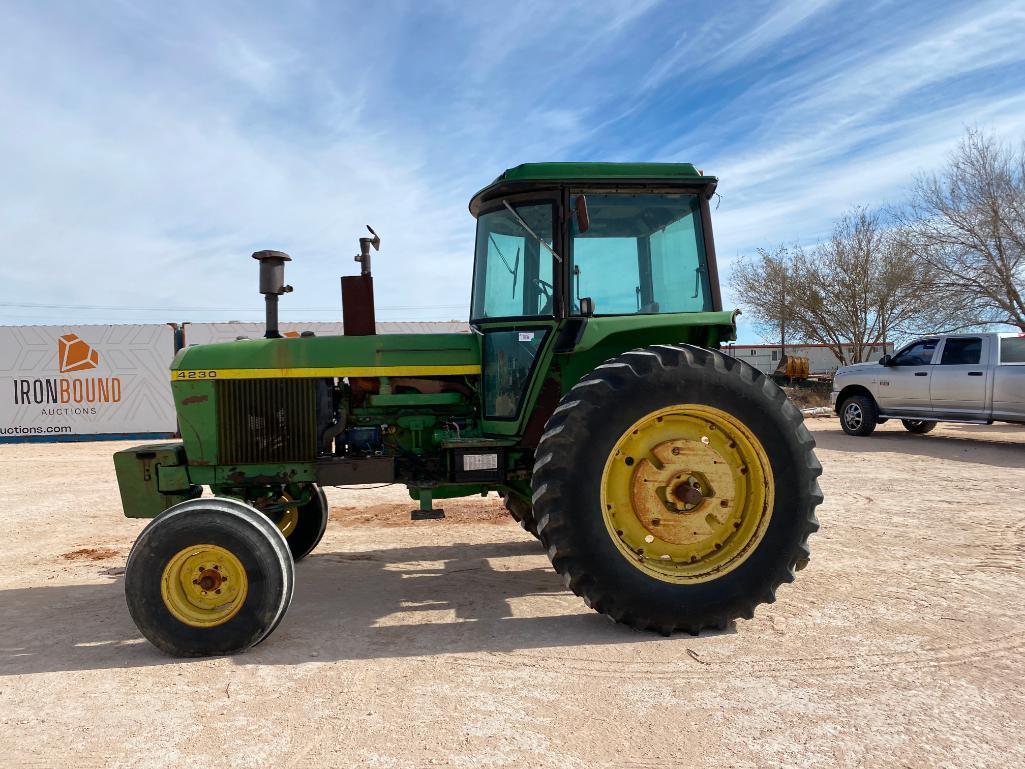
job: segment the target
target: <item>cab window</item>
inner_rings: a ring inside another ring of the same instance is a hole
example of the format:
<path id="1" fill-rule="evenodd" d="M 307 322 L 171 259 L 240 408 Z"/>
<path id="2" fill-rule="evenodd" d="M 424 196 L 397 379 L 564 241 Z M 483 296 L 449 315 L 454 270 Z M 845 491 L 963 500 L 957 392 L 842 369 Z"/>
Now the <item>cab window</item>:
<path id="1" fill-rule="evenodd" d="M 552 254 L 533 235 L 539 236 L 550 248 L 554 237 L 553 206 L 549 203 L 514 206 L 517 217 L 505 207 L 479 215 L 477 226 L 473 294 L 471 308 L 471 319 L 544 317 L 553 315 Z M 524 224 L 534 233 L 526 231 Z"/>
<path id="2" fill-rule="evenodd" d="M 570 302 L 571 314 L 580 313 L 580 298 L 591 298 L 595 315 L 670 313 L 709 310 L 713 307 L 706 262 L 698 195 L 689 194 L 621 194 L 587 194 L 589 228 L 581 234 L 573 216 L 571 241 Z"/>
<path id="3" fill-rule="evenodd" d="M 482 392 L 485 417 L 489 419 L 513 419 L 518 415 L 538 354 L 548 333 L 547 329 L 539 328 L 525 331 L 509 329 L 489 330 L 483 335 L 483 357 L 485 361 Z"/>
<path id="4" fill-rule="evenodd" d="M 932 359 L 939 340 L 933 339 L 922 340 L 911 345 L 900 352 L 892 359 L 891 366 L 919 366 L 931 364 Z"/>
<path id="5" fill-rule="evenodd" d="M 944 345 L 940 365 L 978 365 L 981 359 L 982 339 L 977 337 L 968 337 L 966 338 L 948 338 Z"/>

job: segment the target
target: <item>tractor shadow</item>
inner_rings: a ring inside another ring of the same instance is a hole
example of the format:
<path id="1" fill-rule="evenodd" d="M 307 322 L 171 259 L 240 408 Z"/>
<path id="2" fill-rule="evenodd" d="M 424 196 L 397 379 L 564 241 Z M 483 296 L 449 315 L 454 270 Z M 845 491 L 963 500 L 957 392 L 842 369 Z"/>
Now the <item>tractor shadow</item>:
<path id="1" fill-rule="evenodd" d="M 567 591 L 535 540 L 474 544 L 448 544 L 362 551 L 315 553 L 296 566 L 296 595 L 281 625 L 263 644 L 230 659 L 238 665 L 286 665 L 310 662 L 410 657 L 479 652 L 510 652 L 523 649 L 665 641 L 661 636 L 616 625 L 586 608 L 580 599 Z M 125 607 L 122 575 L 115 568 L 108 583 L 0 590 L 0 677 L 30 673 L 188 664 L 193 661 L 168 658 L 141 638 Z M 724 633 L 736 632 L 732 625 Z"/>

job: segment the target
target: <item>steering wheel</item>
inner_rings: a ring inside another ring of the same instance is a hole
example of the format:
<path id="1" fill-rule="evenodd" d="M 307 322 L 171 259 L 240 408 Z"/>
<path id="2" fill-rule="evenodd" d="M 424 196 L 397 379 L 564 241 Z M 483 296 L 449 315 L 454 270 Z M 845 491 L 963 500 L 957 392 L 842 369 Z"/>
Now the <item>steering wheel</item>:
<path id="1" fill-rule="evenodd" d="M 540 315 L 547 315 L 552 313 L 553 307 L 553 299 L 554 289 L 553 285 L 539 278 L 533 278 L 533 282 L 545 296 L 545 302 L 540 311 Z"/>

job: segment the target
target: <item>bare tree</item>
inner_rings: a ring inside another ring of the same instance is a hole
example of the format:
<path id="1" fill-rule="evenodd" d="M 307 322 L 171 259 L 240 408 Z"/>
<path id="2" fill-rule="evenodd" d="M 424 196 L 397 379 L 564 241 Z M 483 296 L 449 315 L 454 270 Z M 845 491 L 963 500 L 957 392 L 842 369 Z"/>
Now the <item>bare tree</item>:
<path id="1" fill-rule="evenodd" d="M 756 329 L 766 339 L 779 339 L 781 347 L 785 349 L 788 339 L 793 335 L 795 318 L 788 292 L 791 282 L 791 274 L 793 267 L 793 256 L 786 246 L 781 245 L 774 252 L 759 248 L 755 259 L 741 258 L 732 271 L 731 286 L 738 295 L 745 297 L 745 303 L 751 312 Z"/>
<path id="2" fill-rule="evenodd" d="M 841 363 L 864 362 L 872 348 L 912 332 L 929 307 L 929 273 L 892 229 L 884 228 L 876 215 L 861 207 L 844 215 L 835 225 L 830 238 L 813 249 L 779 247 L 774 253 L 760 251 L 758 260 L 742 260 L 733 273 L 732 287 L 741 295 L 763 333 L 784 323 L 796 339 L 826 345 Z"/>
<path id="3" fill-rule="evenodd" d="M 938 308 L 946 310 L 948 330 L 994 324 L 1014 325 L 1025 332 L 1025 148 L 1016 150 L 977 130 L 969 130 L 941 172 L 919 177 L 914 184 L 911 201 L 900 215 L 908 249 L 932 272 Z"/>

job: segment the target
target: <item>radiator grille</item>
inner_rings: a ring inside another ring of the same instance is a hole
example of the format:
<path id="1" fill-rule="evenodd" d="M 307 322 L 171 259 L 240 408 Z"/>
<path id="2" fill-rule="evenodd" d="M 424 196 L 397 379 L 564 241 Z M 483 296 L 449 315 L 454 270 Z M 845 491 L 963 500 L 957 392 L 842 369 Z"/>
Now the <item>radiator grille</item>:
<path id="1" fill-rule="evenodd" d="M 312 461 L 316 455 L 314 379 L 254 379 L 250 380 L 223 380 L 218 382 L 218 408 L 219 464 L 277 463 Z"/>

